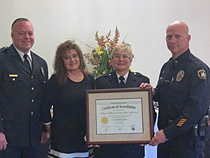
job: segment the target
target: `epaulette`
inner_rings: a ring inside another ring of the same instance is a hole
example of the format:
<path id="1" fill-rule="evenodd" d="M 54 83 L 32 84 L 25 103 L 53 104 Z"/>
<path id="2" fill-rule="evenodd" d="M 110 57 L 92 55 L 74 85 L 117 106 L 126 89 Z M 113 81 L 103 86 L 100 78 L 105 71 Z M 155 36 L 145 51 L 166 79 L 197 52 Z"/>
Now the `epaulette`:
<path id="1" fill-rule="evenodd" d="M 106 76 L 111 76 L 112 74 L 111 73 L 107 73 Z"/>
<path id="2" fill-rule="evenodd" d="M 0 47 L 0 52 L 2 52 L 8 48 L 9 47 L 2 47 L 1 49 Z"/>
<path id="3" fill-rule="evenodd" d="M 133 72 L 134 75 L 138 77 L 141 77 L 145 75 L 140 74 L 142 73 L 137 72 Z"/>
<path id="4" fill-rule="evenodd" d="M 132 73 L 136 76 L 141 76 L 143 75 L 138 72 L 134 72 Z"/>
<path id="5" fill-rule="evenodd" d="M 108 78 L 112 76 L 112 74 L 111 73 L 107 73 L 103 75 L 97 77 L 96 79 L 103 78 Z"/>
<path id="6" fill-rule="evenodd" d="M 107 73 L 101 76 L 100 77 L 104 76 L 102 77 L 108 77 L 112 75 L 111 71 L 110 73 Z"/>
<path id="7" fill-rule="evenodd" d="M 148 78 L 146 79 L 150 79 L 148 77 L 138 72 L 133 72 L 134 76 L 142 78 L 143 77 Z"/>

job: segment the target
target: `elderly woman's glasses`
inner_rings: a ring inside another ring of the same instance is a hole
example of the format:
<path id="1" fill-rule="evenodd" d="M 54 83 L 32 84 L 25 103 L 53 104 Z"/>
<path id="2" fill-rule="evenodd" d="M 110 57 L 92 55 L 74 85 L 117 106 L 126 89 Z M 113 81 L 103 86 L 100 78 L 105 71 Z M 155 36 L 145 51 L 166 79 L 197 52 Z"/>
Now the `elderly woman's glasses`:
<path id="1" fill-rule="evenodd" d="M 124 59 L 128 59 L 129 58 L 130 60 L 130 56 L 126 55 L 119 55 L 117 54 L 112 57 L 119 59 L 122 57 Z"/>

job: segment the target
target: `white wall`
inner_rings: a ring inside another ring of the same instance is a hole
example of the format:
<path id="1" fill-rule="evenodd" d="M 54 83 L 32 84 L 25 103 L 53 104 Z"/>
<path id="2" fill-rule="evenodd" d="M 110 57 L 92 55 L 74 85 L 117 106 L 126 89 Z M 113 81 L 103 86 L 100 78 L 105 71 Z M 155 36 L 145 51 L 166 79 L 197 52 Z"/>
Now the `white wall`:
<path id="1" fill-rule="evenodd" d="M 210 28 L 209 30 L 210 22 L 210 0 L 124 0 L 0 0 L 0 47 L 11 45 L 10 30 L 12 22 L 19 17 L 26 17 L 31 21 L 35 29 L 35 38 L 36 40 L 32 50 L 44 58 L 47 62 L 49 66 L 49 71 L 51 75 L 53 71 L 52 65 L 56 48 L 60 43 L 70 39 L 78 39 L 93 47 L 98 46 L 94 40 L 95 33 L 98 29 L 100 35 L 106 35 L 111 29 L 113 38 L 116 25 L 121 33 L 120 41 L 121 43 L 128 32 L 127 40 L 125 41 L 131 44 L 135 57 L 131 67 L 134 71 L 138 71 L 149 77 L 153 86 L 156 85 L 160 69 L 163 63 L 169 59 L 171 55 L 166 46 L 165 39 L 165 29 L 170 23 L 176 20 L 184 21 L 188 24 L 192 38 L 190 44 L 191 51 L 210 66 Z M 78 41 L 76 41 L 81 47 L 84 53 L 90 52 L 93 50 L 82 43 Z"/>
<path id="2" fill-rule="evenodd" d="M 52 65 L 56 48 L 60 43 L 68 39 L 76 38 L 94 47 L 98 46 L 94 40 L 95 33 L 98 29 L 100 35 L 107 34 L 111 29 L 113 38 L 116 25 L 121 33 L 120 41 L 121 43 L 128 32 L 127 40 L 125 41 L 131 44 L 135 57 L 131 67 L 134 71 L 138 71 L 149 77 L 153 86 L 156 85 L 160 69 L 162 65 L 171 55 L 166 46 L 165 39 L 165 29 L 170 23 L 176 20 L 180 20 L 186 22 L 189 26 L 192 37 L 190 45 L 191 51 L 209 65 L 210 65 L 210 53 L 208 52 L 210 49 L 210 32 L 209 28 L 210 22 L 210 0 L 151 0 L 99 0 L 0 0 L 0 47 L 11 45 L 10 30 L 11 24 L 17 17 L 26 17 L 31 21 L 35 29 L 35 36 L 36 40 L 32 50 L 44 58 L 45 58 L 49 66 L 50 75 L 53 73 Z M 77 40 L 84 53 L 91 52 L 92 49 Z"/>

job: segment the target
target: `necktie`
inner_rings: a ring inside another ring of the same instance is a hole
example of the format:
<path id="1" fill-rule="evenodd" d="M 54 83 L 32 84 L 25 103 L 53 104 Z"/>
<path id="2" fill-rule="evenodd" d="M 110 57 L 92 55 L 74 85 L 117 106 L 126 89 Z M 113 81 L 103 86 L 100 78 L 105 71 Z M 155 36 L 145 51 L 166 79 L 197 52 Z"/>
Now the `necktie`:
<path id="1" fill-rule="evenodd" d="M 31 72 L 31 68 L 29 62 L 27 58 L 29 56 L 26 54 L 24 54 L 23 58 L 24 56 L 24 63 L 27 69 Z"/>
<path id="2" fill-rule="evenodd" d="M 124 82 L 125 78 L 122 76 L 119 77 L 120 82 L 120 86 L 121 88 L 125 88 L 125 83 Z"/>

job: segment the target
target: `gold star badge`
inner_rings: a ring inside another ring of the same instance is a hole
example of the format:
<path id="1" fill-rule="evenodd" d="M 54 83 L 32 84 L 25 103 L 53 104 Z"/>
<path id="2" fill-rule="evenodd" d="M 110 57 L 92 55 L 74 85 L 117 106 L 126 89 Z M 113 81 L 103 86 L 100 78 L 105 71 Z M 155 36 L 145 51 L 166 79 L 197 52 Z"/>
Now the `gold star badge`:
<path id="1" fill-rule="evenodd" d="M 207 76 L 206 77 L 206 73 L 204 69 L 202 69 L 198 70 L 197 74 L 198 72 L 198 77 L 201 79 L 206 80 Z"/>

